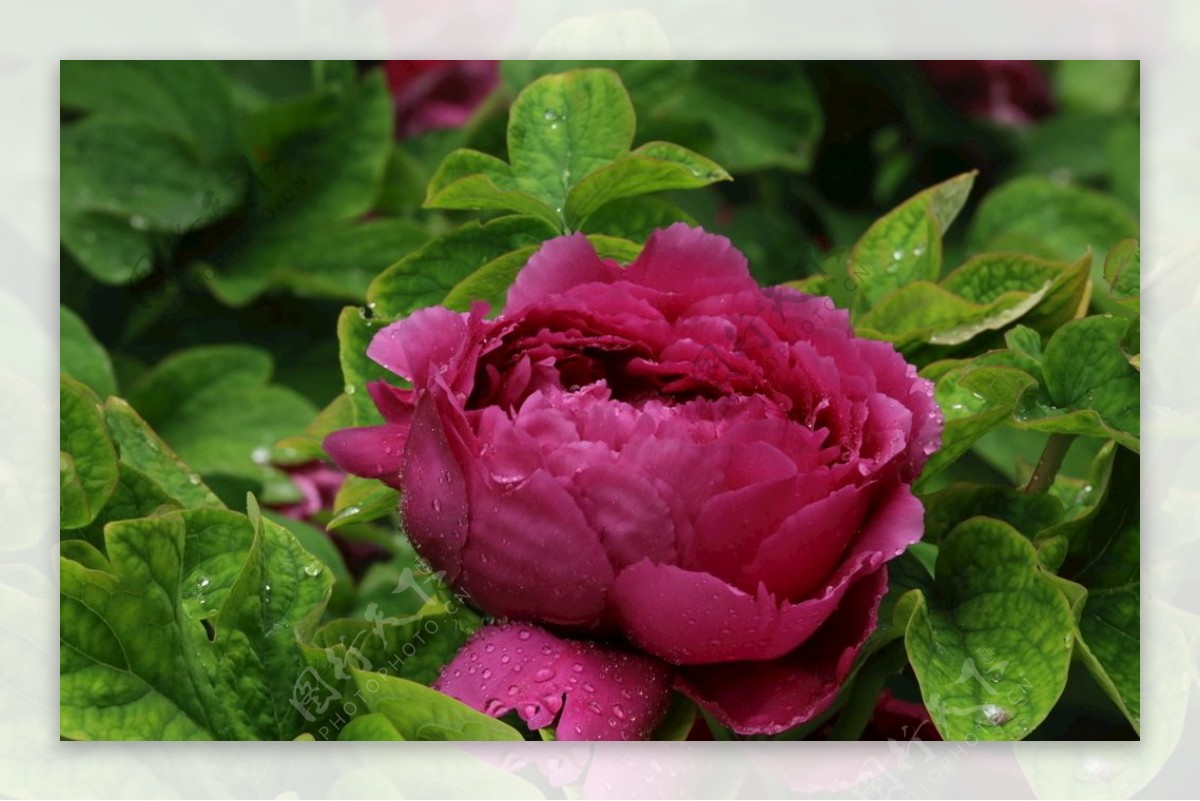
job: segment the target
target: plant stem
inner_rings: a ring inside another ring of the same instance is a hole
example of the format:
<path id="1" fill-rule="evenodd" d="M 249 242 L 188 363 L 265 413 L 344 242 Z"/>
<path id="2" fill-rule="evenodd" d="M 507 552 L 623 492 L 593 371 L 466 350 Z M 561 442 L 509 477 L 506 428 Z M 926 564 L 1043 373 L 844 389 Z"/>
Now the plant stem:
<path id="1" fill-rule="evenodd" d="M 1041 456 L 1029 481 L 1023 491 L 1027 493 L 1043 493 L 1051 486 L 1059 470 L 1073 440 L 1074 436 L 1070 434 L 1055 433 L 1050 435 Z"/>

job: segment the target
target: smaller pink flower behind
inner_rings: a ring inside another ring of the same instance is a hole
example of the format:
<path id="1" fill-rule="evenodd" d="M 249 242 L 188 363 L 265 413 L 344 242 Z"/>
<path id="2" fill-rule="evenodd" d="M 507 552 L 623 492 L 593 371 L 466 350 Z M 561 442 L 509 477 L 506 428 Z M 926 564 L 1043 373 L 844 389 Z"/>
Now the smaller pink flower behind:
<path id="1" fill-rule="evenodd" d="M 384 61 L 384 69 L 395 108 L 397 138 L 404 138 L 435 130 L 462 127 L 499 82 L 498 61 L 475 60 L 453 61 L 448 60 L 412 61 Z"/>
<path id="2" fill-rule="evenodd" d="M 1021 127 L 1026 126 L 1050 114 L 1054 107 L 1049 81 L 1033 61 L 982 60 L 978 61 L 922 61 L 918 63 L 933 88 L 951 107 L 968 116 L 1002 125 Z"/>

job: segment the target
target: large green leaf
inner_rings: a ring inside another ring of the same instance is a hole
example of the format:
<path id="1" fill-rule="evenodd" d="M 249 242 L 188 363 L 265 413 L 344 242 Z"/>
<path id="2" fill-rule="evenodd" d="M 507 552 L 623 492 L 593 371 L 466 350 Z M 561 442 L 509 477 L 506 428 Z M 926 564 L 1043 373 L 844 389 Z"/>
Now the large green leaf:
<path id="1" fill-rule="evenodd" d="M 1120 240 L 1138 235 L 1137 221 L 1124 205 L 1112 198 L 1092 190 L 1059 183 L 1040 177 L 1028 176 L 1014 180 L 987 194 L 974 217 L 969 232 L 969 246 L 974 251 L 1017 251 L 1057 260 L 1076 259 L 1090 247 L 1096 255 L 1096 264 L 1103 264 L 1106 251 Z"/>
<path id="2" fill-rule="evenodd" d="M 119 452 L 120 462 L 144 474 L 184 508 L 203 506 L 223 508 L 223 504 L 195 471 L 183 462 L 179 457 L 146 423 L 125 400 L 113 397 L 108 399 L 103 410 L 106 423 Z"/>
<path id="3" fill-rule="evenodd" d="M 439 304 L 463 281 L 489 263 L 506 256 L 514 251 L 537 246 L 554 235 L 554 229 L 532 217 L 512 215 L 485 222 L 472 222 L 436 238 L 381 273 L 372 283 L 367 294 L 369 307 L 375 316 L 388 320 L 399 318 L 418 308 Z"/>
<path id="4" fill-rule="evenodd" d="M 354 682 L 368 709 L 387 718 L 403 740 L 522 741 L 522 735 L 507 724 L 476 711 L 452 698 L 415 682 L 378 673 L 352 670 Z"/>
<path id="5" fill-rule="evenodd" d="M 192 147 L 215 161 L 235 150 L 232 85 L 215 62 L 188 60 L 131 61 L 96 60 L 92 61 L 70 60 L 61 62 L 60 85 L 60 103 L 65 108 L 105 115 L 168 132 L 186 141 Z"/>
<path id="6" fill-rule="evenodd" d="M 294 241 L 319 236 L 321 231 L 330 232 L 370 211 L 379 193 L 391 149 L 393 127 L 391 101 L 381 73 L 374 70 L 356 85 L 320 88 L 314 97 L 283 109 L 270 107 L 247 123 L 249 145 L 256 158 L 249 165 L 253 171 L 256 190 L 250 213 L 208 259 L 211 268 L 204 275 L 221 299 L 237 306 L 248 302 L 267 288 L 278 271 L 294 270 Z"/>
<path id="7" fill-rule="evenodd" d="M 94 337 L 81 318 L 65 306 L 60 306 L 60 368 L 62 372 L 85 384 L 101 397 L 105 398 L 116 393 L 116 382 L 111 361 L 107 352 Z"/>
<path id="8" fill-rule="evenodd" d="M 1002 521 L 1030 537 L 1060 522 L 1063 518 L 1063 506 L 1054 496 L 1038 493 L 1027 493 L 1001 485 L 959 484 L 952 485 L 922 498 L 926 511 L 924 541 L 939 545 L 957 525 L 973 517 L 984 516 Z"/>
<path id="9" fill-rule="evenodd" d="M 959 525 L 949 534 L 938 553 L 935 590 L 928 595 L 916 590 L 903 597 L 898 615 L 909 615 L 904 641 L 928 711 L 944 739 L 1014 740 L 1023 738 L 1047 716 L 1065 687 L 1074 641 L 1074 622 L 1069 605 L 1050 577 L 1041 570 L 1034 546 L 1022 534 L 1003 522 L 978 516 Z"/>
<path id="10" fill-rule="evenodd" d="M 508 151 L 510 164 L 519 187 L 543 201 L 558 213 L 563 213 L 570 190 L 594 171 L 628 152 L 632 144 L 636 125 L 633 106 L 618 76 L 610 70 L 589 69 L 544 76 L 528 86 L 514 101 L 510 110 L 508 129 Z"/>
<path id="11" fill-rule="evenodd" d="M 100 551 L 104 549 L 104 526 L 111 522 L 146 517 L 156 513 L 172 511 L 181 507 L 178 501 L 146 474 L 121 461 L 119 468 L 118 482 L 112 494 L 98 514 L 88 525 L 68 534 L 83 538 Z"/>
<path id="12" fill-rule="evenodd" d="M 369 522 L 395 513 L 399 502 L 399 492 L 375 479 L 368 479 L 355 476 L 349 476 L 337 493 L 334 503 L 333 516 L 326 527 L 331 531 L 343 526 L 358 523 Z"/>
<path id="13" fill-rule="evenodd" d="M 317 411 L 309 401 L 287 388 L 269 384 L 273 364 L 267 352 L 243 346 L 206 346 L 183 351 L 166 359 L 139 380 L 129 394 L 130 402 L 193 469 L 204 475 L 232 477 L 265 484 L 276 472 L 268 464 L 271 446 L 284 437 L 302 432 Z"/>
<path id="14" fill-rule="evenodd" d="M 61 136 L 61 186 L 64 216 L 88 212 L 99 212 L 125 218 L 130 228 L 178 234 L 215 220 L 213 212 L 238 202 L 244 189 L 240 175 L 230 172 L 228 165 L 201 161 L 190 144 L 171 133 L 128 120 L 98 114 L 63 128 Z"/>
<path id="15" fill-rule="evenodd" d="M 104 423 L 99 401 L 89 388 L 64 374 L 60 380 L 60 525 L 66 529 L 80 528 L 91 522 L 98 514 L 116 487 L 118 479 L 117 454 Z"/>
<path id="16" fill-rule="evenodd" d="M 380 219 L 358 224 L 347 224 L 309 230 L 301 233 L 280 246 L 275 267 L 269 278 L 272 285 L 286 286 L 299 295 L 363 302 L 370 284 L 378 274 L 425 243 L 429 236 L 424 228 L 408 221 L 396 219 Z"/>
<path id="17" fill-rule="evenodd" d="M 855 308 L 867 308 L 874 305 L 890 292 L 915 281 L 935 281 L 940 277 L 942 258 L 942 236 L 965 203 L 976 174 L 971 172 L 953 178 L 922 191 L 875 221 L 860 238 L 852 250 L 848 270 L 857 285 L 858 293 L 854 299 Z"/>
<path id="18" fill-rule="evenodd" d="M 291 680 L 305 669 L 297 640 L 309 632 L 330 594 L 330 573 L 283 529 L 259 518 L 252 506 L 252 519 L 230 511 L 198 509 L 109 524 L 104 531 L 110 569 L 102 570 L 63 558 L 61 568 L 61 732 L 71 739 L 292 739 L 301 729 L 301 708 L 293 703 Z"/>

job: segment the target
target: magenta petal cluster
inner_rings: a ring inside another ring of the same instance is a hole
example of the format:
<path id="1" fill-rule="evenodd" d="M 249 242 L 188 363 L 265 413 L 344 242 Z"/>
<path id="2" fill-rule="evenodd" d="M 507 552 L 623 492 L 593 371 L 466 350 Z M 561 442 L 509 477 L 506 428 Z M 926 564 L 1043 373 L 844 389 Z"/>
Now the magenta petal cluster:
<path id="1" fill-rule="evenodd" d="M 824 298 L 755 284 L 743 256 L 725 239 L 679 223 L 652 235 L 638 258 L 626 267 L 600 257 L 579 233 L 548 241 L 519 274 L 502 313 L 489 321 L 483 305 L 464 313 L 427 308 L 380 331 L 367 351 L 375 361 L 412 383 L 409 389 L 378 382 L 369 387 L 385 425 L 337 432 L 326 439 L 326 451 L 348 472 L 379 478 L 402 490 L 405 529 L 419 551 L 488 614 L 544 625 L 567 637 L 623 643 L 672 667 L 675 686 L 739 733 L 777 733 L 809 719 L 829 705 L 871 629 L 887 585 L 885 564 L 921 536 L 923 511 L 909 487 L 940 441 L 941 417 L 930 386 L 888 344 L 853 337 L 847 314 Z M 454 682 L 443 676 L 443 689 L 467 700 Z M 446 670 L 461 670 L 462 654 Z"/>

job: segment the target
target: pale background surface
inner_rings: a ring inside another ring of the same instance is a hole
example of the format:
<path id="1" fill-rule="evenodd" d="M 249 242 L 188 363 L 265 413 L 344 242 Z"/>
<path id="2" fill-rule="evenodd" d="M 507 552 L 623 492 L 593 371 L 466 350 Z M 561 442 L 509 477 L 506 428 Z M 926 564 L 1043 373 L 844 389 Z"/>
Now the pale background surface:
<path id="1" fill-rule="evenodd" d="M 563 796 L 557 786 L 570 781 L 569 797 L 707 798 L 816 796 L 871 797 L 1194 797 L 1200 729 L 1196 663 L 1200 632 L 1200 399 L 1196 387 L 1200 237 L 1200 107 L 1196 99 L 1200 4 L 1187 0 L 1010 0 L 999 2 L 716 3 L 703 0 L 565 3 L 548 0 L 421 0 L 417 2 L 209 2 L 186 5 L 146 0 L 93 4 L 47 1 L 6 5 L 0 36 L 0 527 L 0 794 L 8 797 L 295 798 Z M 56 512 L 53 459 L 58 285 L 58 59 L 124 57 L 300 58 L 539 57 L 850 58 L 1141 58 L 1143 63 L 1144 463 L 1143 742 L 1126 744 L 1048 743 L 1017 744 L 757 743 L 451 745 L 334 743 L 98 744 L 58 743 Z"/>

